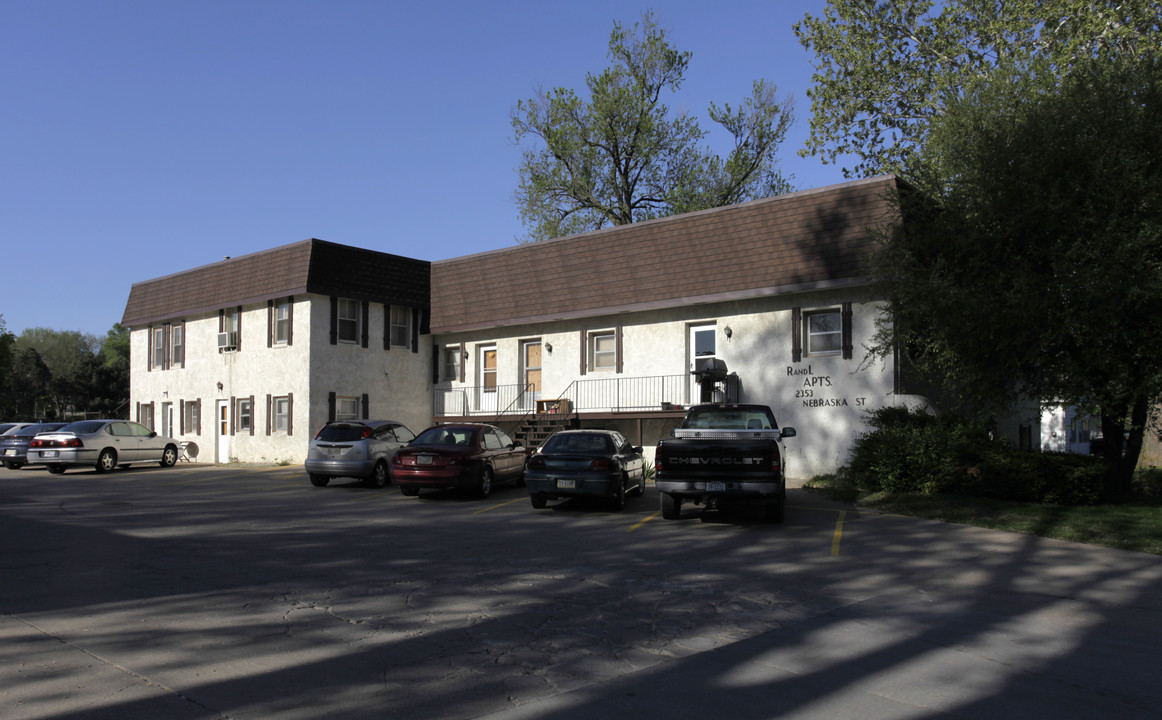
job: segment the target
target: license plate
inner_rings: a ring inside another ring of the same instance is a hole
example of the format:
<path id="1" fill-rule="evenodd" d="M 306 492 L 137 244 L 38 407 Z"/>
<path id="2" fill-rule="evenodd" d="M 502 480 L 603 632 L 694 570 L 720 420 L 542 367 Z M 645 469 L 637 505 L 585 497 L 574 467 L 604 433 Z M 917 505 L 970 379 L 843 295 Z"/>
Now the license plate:
<path id="1" fill-rule="evenodd" d="M 433 461 L 433 456 L 428 456 L 422 455 L 416 457 L 416 465 L 431 465 Z"/>
<path id="2" fill-rule="evenodd" d="M 58 451 L 54 450 L 49 451 L 41 451 L 41 458 L 54 458 L 58 456 Z"/>
<path id="3" fill-rule="evenodd" d="M 575 480 L 571 479 L 557 479 L 557 487 L 560 489 L 575 489 Z"/>
<path id="4" fill-rule="evenodd" d="M 719 481 L 710 481 L 706 483 L 706 492 L 725 492 L 726 488 L 726 483 Z"/>
<path id="5" fill-rule="evenodd" d="M 338 457 L 342 454 L 342 450 L 335 448 L 328 448 L 327 451 L 328 456 L 333 458 Z"/>
<path id="6" fill-rule="evenodd" d="M 12 448 L 9 448 L 4 451 L 5 456 L 6 455 L 15 455 L 17 454 L 16 449 Z"/>

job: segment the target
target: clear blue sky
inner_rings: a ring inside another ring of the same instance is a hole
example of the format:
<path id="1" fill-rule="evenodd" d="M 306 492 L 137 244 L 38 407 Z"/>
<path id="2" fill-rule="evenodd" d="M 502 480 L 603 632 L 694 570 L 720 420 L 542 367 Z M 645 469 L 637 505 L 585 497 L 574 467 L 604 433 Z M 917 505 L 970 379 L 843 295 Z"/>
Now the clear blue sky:
<path id="1" fill-rule="evenodd" d="M 516 100 L 529 97 L 538 86 L 583 89 L 585 74 L 607 67 L 607 41 L 614 19 L 631 25 L 646 7 L 654 8 L 676 47 L 694 53 L 686 80 L 672 107 L 684 105 L 703 119 L 709 102 L 738 104 L 749 92 L 754 79 L 767 78 L 795 100 L 798 120 L 780 153 L 782 166 L 805 189 L 843 181 L 839 168 L 796 155 L 807 134 L 812 57 L 797 41 L 791 27 L 807 12 L 821 15 L 824 2 L 686 0 L 637 6 L 623 2 L 397 2 L 390 0 L 0 0 L 0 220 L 3 230 L 0 311 L 11 333 L 38 326 L 101 335 L 120 319 L 132 283 L 312 237 L 430 261 L 511 246 L 523 230 L 513 198 L 520 152 L 513 144 L 509 116 Z M 728 138 L 718 132 L 708 143 L 723 152 Z"/>

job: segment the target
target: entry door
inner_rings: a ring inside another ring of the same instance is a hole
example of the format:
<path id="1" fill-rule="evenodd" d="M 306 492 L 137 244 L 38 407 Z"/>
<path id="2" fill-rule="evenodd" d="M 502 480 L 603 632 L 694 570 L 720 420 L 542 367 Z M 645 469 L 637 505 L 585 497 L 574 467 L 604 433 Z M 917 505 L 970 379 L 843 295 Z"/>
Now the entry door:
<path id="1" fill-rule="evenodd" d="M 229 432 L 230 428 L 229 401 L 225 400 L 218 400 L 216 410 L 217 462 L 222 464 L 229 463 L 230 459 L 230 436 Z"/>
<path id="2" fill-rule="evenodd" d="M 695 371 L 697 361 L 716 357 L 716 325 L 699 325 L 690 327 L 688 370 Z M 696 380 L 695 375 L 690 375 L 690 379 L 688 403 L 693 405 L 701 401 L 701 386 Z"/>
<path id="3" fill-rule="evenodd" d="M 477 407 L 484 412 L 495 412 L 497 408 L 497 349 L 495 345 L 478 347 L 477 370 Z"/>
<path id="4" fill-rule="evenodd" d="M 174 437 L 174 408 L 172 402 L 163 402 L 161 408 L 161 435 L 168 437 Z"/>
<path id="5" fill-rule="evenodd" d="M 523 343 L 524 391 L 524 409 L 534 409 L 541 396 L 542 360 L 542 344 L 540 340 L 532 340 Z"/>

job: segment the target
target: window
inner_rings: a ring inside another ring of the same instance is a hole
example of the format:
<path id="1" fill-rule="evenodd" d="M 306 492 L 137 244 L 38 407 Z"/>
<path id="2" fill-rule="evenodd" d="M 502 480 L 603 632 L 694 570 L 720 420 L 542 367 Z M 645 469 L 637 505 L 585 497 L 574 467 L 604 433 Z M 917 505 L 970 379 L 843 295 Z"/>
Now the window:
<path id="1" fill-rule="evenodd" d="M 173 366 L 184 366 L 184 324 L 178 324 L 171 327 L 171 356 L 170 361 Z"/>
<path id="2" fill-rule="evenodd" d="M 457 381 L 460 379 L 461 367 L 461 350 L 459 346 L 449 346 L 444 349 L 444 380 L 451 381 Z"/>
<path id="3" fill-rule="evenodd" d="M 139 405 L 138 410 L 138 422 L 147 427 L 152 428 L 154 425 L 154 407 L 153 403 Z"/>
<path id="4" fill-rule="evenodd" d="M 806 314 L 806 347 L 808 355 L 816 355 L 837 354 L 841 352 L 843 344 L 842 339 L 842 326 L 841 313 L 837 310 L 831 311 L 814 312 Z"/>
<path id="5" fill-rule="evenodd" d="M 359 406 L 359 398 L 351 397 L 338 397 L 336 400 L 335 421 L 346 421 L 360 419 Z"/>
<path id="6" fill-rule="evenodd" d="M 390 310 L 390 343 L 391 347 L 408 347 L 410 339 L 410 324 L 411 312 L 409 307 L 391 305 Z"/>
<path id="7" fill-rule="evenodd" d="M 276 432 L 289 432 L 290 422 L 290 397 L 277 397 L 273 399 L 273 430 Z"/>
<path id="8" fill-rule="evenodd" d="M 194 401 L 188 401 L 184 403 L 183 411 L 183 433 L 200 434 L 200 426 L 199 403 Z"/>
<path id="9" fill-rule="evenodd" d="M 605 334 L 594 334 L 590 336 L 590 369 L 594 371 L 614 371 L 616 367 L 616 336 L 612 333 Z"/>
<path id="10" fill-rule="evenodd" d="M 253 432 L 253 407 L 251 399 L 239 399 L 237 402 L 237 427 L 238 431 L 242 431 Z"/>
<path id="11" fill-rule="evenodd" d="M 166 339 L 164 326 L 151 328 L 152 340 L 152 358 L 151 356 L 152 367 L 161 369 L 165 369 L 165 359 Z"/>
<path id="12" fill-rule="evenodd" d="M 289 299 L 285 299 L 277 302 L 274 309 L 273 327 L 273 340 L 275 344 L 288 344 L 290 340 L 291 306 Z"/>
<path id="13" fill-rule="evenodd" d="M 230 350 L 241 350 L 241 306 L 219 310 L 219 333 L 223 334 L 226 338 L 219 338 L 219 351 Z"/>
<path id="14" fill-rule="evenodd" d="M 357 343 L 359 339 L 359 313 L 360 305 L 358 301 L 352 299 L 340 298 L 338 302 L 338 341 L 344 343 Z"/>

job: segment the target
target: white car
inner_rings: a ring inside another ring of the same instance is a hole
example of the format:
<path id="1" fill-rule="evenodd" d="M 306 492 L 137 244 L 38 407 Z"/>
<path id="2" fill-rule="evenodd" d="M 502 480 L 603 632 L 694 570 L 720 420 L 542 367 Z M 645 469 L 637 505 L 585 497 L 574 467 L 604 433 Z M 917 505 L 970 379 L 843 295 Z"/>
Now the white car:
<path id="1" fill-rule="evenodd" d="M 83 420 L 66 425 L 55 431 L 38 434 L 30 443 L 27 453 L 27 465 L 46 465 L 50 473 L 61 474 L 70 466 L 93 466 L 98 473 L 108 472 L 118 467 L 127 467 L 135 463 L 156 462 L 163 467 L 171 467 L 177 462 L 179 443 L 172 438 L 159 435 L 141 424 L 124 420 Z"/>

